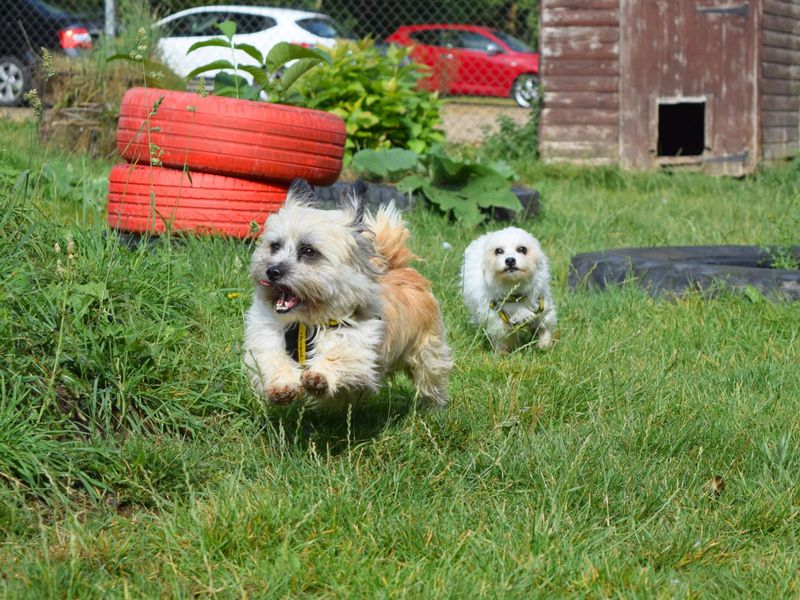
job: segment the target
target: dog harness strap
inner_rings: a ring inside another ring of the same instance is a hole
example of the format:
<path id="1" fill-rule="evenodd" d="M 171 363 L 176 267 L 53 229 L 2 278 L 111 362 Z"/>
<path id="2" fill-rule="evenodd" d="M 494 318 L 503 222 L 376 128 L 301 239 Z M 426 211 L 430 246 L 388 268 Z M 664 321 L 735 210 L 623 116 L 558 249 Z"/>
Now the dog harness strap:
<path id="1" fill-rule="evenodd" d="M 500 302 L 492 300 L 490 303 L 490 308 L 497 311 L 502 321 L 506 324 L 510 324 L 510 318 L 507 312 L 502 308 L 506 301 L 500 301 Z M 545 301 L 542 295 L 538 299 L 537 307 L 533 314 L 539 315 L 545 310 Z M 514 302 L 518 302 L 524 298 L 518 297 L 516 299 L 508 301 Z"/>
<path id="2" fill-rule="evenodd" d="M 313 350 L 315 338 L 319 327 L 315 326 L 310 327 L 303 323 L 296 323 L 287 328 L 284 334 L 285 347 L 287 354 L 301 366 L 305 365 L 307 358 L 307 354 Z M 335 319 L 330 319 L 324 324 L 329 327 L 338 327 L 345 324 Z"/>

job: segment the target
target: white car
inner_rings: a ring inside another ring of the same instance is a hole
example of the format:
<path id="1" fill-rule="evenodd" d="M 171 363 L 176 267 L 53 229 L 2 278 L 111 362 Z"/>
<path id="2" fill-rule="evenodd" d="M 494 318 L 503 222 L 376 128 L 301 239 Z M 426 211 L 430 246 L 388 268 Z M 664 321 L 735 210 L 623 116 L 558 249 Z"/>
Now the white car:
<path id="1" fill-rule="evenodd" d="M 187 51 L 194 43 L 214 37 L 223 37 L 216 24 L 227 20 L 234 21 L 237 26 L 234 43 L 245 43 L 254 46 L 265 56 L 274 45 L 283 41 L 308 47 L 318 45 L 332 47 L 338 39 L 355 39 L 352 33 L 325 14 L 289 9 L 266 7 L 221 5 L 200 7 L 184 10 L 159 20 L 153 25 L 158 31 L 157 51 L 165 65 L 181 77 L 185 77 L 194 69 L 217 60 L 225 60 L 239 64 L 256 65 L 255 59 L 244 52 L 238 50 L 233 57 L 230 50 L 222 47 L 208 47 L 199 49 L 187 55 Z M 214 76 L 211 72 L 203 76 Z"/>

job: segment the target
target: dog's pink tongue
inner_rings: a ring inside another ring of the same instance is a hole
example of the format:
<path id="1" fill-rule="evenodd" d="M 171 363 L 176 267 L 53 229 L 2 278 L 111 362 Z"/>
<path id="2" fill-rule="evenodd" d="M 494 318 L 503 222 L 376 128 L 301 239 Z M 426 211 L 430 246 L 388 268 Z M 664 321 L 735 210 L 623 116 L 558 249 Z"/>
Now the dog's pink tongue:
<path id="1" fill-rule="evenodd" d="M 299 300 L 297 297 L 286 291 L 282 291 L 276 300 L 275 310 L 279 312 L 286 312 L 290 310 L 299 304 Z"/>

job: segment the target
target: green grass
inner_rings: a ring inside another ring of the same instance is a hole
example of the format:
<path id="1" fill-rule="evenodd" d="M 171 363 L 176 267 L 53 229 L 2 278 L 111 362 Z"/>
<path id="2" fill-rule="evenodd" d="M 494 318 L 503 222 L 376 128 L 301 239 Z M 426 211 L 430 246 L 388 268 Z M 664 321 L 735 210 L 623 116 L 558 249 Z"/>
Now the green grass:
<path id="1" fill-rule="evenodd" d="M 799 167 L 789 164 L 740 181 L 687 174 L 630 175 L 616 170 L 518 165 L 527 182 L 543 192 L 543 215 L 523 225 L 533 230 L 552 259 L 561 340 L 553 351 L 494 357 L 479 333 L 467 326 L 457 282 L 462 250 L 477 233 L 421 209 L 408 215 L 421 271 L 434 282 L 456 359 L 447 410 L 417 413 L 408 381 L 396 378 L 373 402 L 347 416 L 273 411 L 251 394 L 241 368 L 242 321 L 251 290 L 245 270 L 251 249 L 241 241 L 198 239 L 127 250 L 103 225 L 101 188 L 109 165 L 34 149 L 26 126 L 0 123 L 5 148 L 0 155 L 0 594 L 11 598 L 335 596 L 340 597 L 793 597 L 800 587 L 800 303 L 753 302 L 740 295 L 654 300 L 632 285 L 605 293 L 567 290 L 567 267 L 571 254 L 614 246 L 735 243 L 764 245 L 797 241 Z M 718 497 L 707 484 L 714 477 L 722 477 L 726 487 Z"/>

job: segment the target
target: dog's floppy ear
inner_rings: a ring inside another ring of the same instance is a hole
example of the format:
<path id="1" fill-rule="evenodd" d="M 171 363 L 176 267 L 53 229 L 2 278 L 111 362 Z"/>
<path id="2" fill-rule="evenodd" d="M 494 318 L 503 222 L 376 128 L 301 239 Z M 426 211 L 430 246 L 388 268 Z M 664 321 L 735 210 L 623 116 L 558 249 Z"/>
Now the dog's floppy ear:
<path id="1" fill-rule="evenodd" d="M 299 178 L 292 181 L 287 193 L 286 202 L 297 205 L 310 206 L 315 206 L 315 196 L 312 186 L 304 179 L 299 179 Z"/>
<path id="2" fill-rule="evenodd" d="M 349 214 L 354 225 L 359 226 L 363 224 L 363 220 L 365 208 L 365 202 L 367 190 L 367 186 L 362 180 L 358 180 L 353 185 L 347 194 L 343 195 L 340 203 L 342 210 Z"/>

